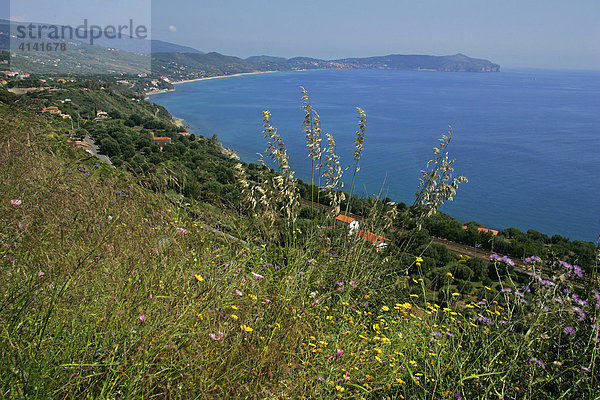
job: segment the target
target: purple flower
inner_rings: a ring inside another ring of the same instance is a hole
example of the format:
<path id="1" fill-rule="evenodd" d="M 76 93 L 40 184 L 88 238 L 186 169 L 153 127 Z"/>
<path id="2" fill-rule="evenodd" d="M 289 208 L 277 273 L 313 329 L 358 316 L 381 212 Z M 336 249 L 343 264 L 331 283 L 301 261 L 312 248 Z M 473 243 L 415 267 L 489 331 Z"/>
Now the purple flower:
<path id="1" fill-rule="evenodd" d="M 584 321 L 586 317 L 586 315 L 584 311 L 581 308 L 577 307 L 573 307 L 573 310 L 578 313 L 579 317 L 579 321 Z"/>
<path id="2" fill-rule="evenodd" d="M 535 363 L 542 367 L 543 368 L 545 368 L 545 364 L 540 360 L 536 358 L 531 358 L 531 360 L 530 361 Z"/>
<path id="3" fill-rule="evenodd" d="M 280 270 L 282 268 L 279 266 L 275 265 L 274 269 L 276 270 Z"/>
<path id="4" fill-rule="evenodd" d="M 243 296 L 243 293 L 239 290 L 236 289 L 235 292 L 235 294 L 239 297 Z"/>
<path id="5" fill-rule="evenodd" d="M 538 262 L 542 260 L 539 257 L 535 256 L 529 256 L 531 257 L 527 257 L 524 261 L 527 265 L 528 264 L 532 262 Z"/>
<path id="6" fill-rule="evenodd" d="M 486 317 L 480 317 L 479 316 L 478 321 L 481 321 L 491 325 L 493 325 L 493 321 L 490 319 Z"/>
<path id="7" fill-rule="evenodd" d="M 540 284 L 541 283 L 543 285 L 549 286 L 553 286 L 553 287 L 557 285 L 553 282 L 548 280 L 541 280 Z"/>
<path id="8" fill-rule="evenodd" d="M 146 319 L 146 316 L 144 315 L 140 315 L 138 318 L 141 323 L 144 323 Z"/>
<path id="9" fill-rule="evenodd" d="M 189 233 L 188 232 L 187 230 L 183 228 L 177 227 L 176 229 L 178 234 L 180 235 L 184 235 Z"/>
<path id="10" fill-rule="evenodd" d="M 352 281 L 349 282 L 349 285 L 353 287 L 357 286 L 356 285 L 356 282 L 352 280 Z"/>
<path id="11" fill-rule="evenodd" d="M 344 350 L 338 348 L 336 351 L 336 355 L 335 358 L 338 359 L 341 357 L 344 352 Z"/>
<path id="12" fill-rule="evenodd" d="M 219 331 L 218 330 L 217 334 L 211 333 L 209 335 L 210 339 L 214 341 L 218 341 L 224 338 L 225 336 L 225 334 Z"/>
<path id="13" fill-rule="evenodd" d="M 449 332 L 445 332 L 446 335 L 451 337 L 455 337 L 457 336 L 452 333 L 448 331 Z"/>
<path id="14" fill-rule="evenodd" d="M 241 250 L 240 254 L 243 256 L 247 256 L 245 255 L 247 254 L 245 250 Z"/>
<path id="15" fill-rule="evenodd" d="M 264 276 L 256 273 L 255 272 L 251 272 L 254 278 L 258 280 L 259 279 L 264 279 Z"/>
<path id="16" fill-rule="evenodd" d="M 40 279 L 44 277 L 45 275 L 46 274 L 42 271 L 39 271 L 37 274 L 38 278 L 40 278 Z"/>
<path id="17" fill-rule="evenodd" d="M 554 301 L 560 304 L 564 304 L 564 301 L 562 299 L 558 298 L 557 299 L 555 296 Z"/>
<path id="18" fill-rule="evenodd" d="M 437 331 L 435 331 L 431 333 L 431 336 L 434 337 L 441 337 L 442 335 L 442 333 Z"/>
<path id="19" fill-rule="evenodd" d="M 22 200 L 18 199 L 11 199 L 10 202 L 12 206 L 20 206 L 22 204 Z"/>
<path id="20" fill-rule="evenodd" d="M 590 372 L 592 371 L 588 368 L 584 366 L 581 366 L 581 370 L 582 370 L 589 373 Z"/>
<path id="21" fill-rule="evenodd" d="M 564 328 L 563 332 L 567 335 L 574 335 L 575 333 L 575 329 L 573 327 L 569 326 L 568 326 Z"/>
<path id="22" fill-rule="evenodd" d="M 245 278 L 242 278 L 241 281 L 241 283 L 245 283 L 246 282 Z"/>
<path id="23" fill-rule="evenodd" d="M 572 299 L 577 303 L 582 306 L 584 306 L 588 305 L 588 302 L 585 300 L 581 299 L 575 294 L 573 294 Z"/>
<path id="24" fill-rule="evenodd" d="M 593 297 L 595 301 L 595 307 L 598 309 L 600 309 L 600 294 L 597 290 L 593 290 L 592 293 L 593 293 Z"/>
<path id="25" fill-rule="evenodd" d="M 512 289 L 510 288 L 503 288 L 501 291 L 501 293 L 508 293 L 512 292 Z"/>

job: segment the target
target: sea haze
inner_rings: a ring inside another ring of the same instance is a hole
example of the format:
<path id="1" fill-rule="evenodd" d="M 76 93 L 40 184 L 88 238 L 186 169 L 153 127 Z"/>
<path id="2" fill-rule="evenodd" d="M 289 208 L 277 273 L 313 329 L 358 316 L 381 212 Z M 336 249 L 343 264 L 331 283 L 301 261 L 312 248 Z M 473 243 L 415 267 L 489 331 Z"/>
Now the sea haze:
<path id="1" fill-rule="evenodd" d="M 418 184 L 419 172 L 431 157 L 438 138 L 452 126 L 455 136 L 450 148 L 457 173 L 468 177 L 469 183 L 462 184 L 454 201 L 444 206 L 443 211 L 464 222 L 477 221 L 485 227 L 534 229 L 550 235 L 559 234 L 574 239 L 596 241 L 600 232 L 600 154 L 600 71 L 509 70 L 498 73 L 456 73 L 425 71 L 356 70 L 327 70 L 262 74 L 207 80 L 177 85 L 177 91 L 151 96 L 152 101 L 164 106 L 175 116 L 185 119 L 193 133 L 209 137 L 216 133 L 223 144 L 236 150 L 245 162 L 256 162 L 266 146 L 262 135 L 262 110 L 271 110 L 274 124 L 285 141 L 298 177 L 310 183 L 310 163 L 304 146 L 300 86 L 304 86 L 310 93 L 311 103 L 321 116 L 323 131 L 334 135 L 345 166 L 351 163 L 354 133 L 357 127 L 357 106 L 365 110 L 369 119 L 357 190 L 362 197 L 378 194 L 411 204 Z"/>

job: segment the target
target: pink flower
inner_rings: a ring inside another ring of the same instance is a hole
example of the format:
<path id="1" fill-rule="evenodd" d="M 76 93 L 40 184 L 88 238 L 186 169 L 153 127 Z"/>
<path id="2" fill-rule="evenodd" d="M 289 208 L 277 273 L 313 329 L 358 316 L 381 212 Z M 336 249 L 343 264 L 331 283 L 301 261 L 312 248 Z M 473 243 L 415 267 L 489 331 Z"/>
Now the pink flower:
<path id="1" fill-rule="evenodd" d="M 146 319 L 146 316 L 144 315 L 140 315 L 139 318 L 138 318 L 141 323 L 144 323 Z"/>
<path id="2" fill-rule="evenodd" d="M 254 272 L 252 272 L 252 274 L 254 277 L 254 278 L 258 280 L 259 279 L 264 279 L 264 276 L 261 275 Z"/>
<path id="3" fill-rule="evenodd" d="M 211 339 L 214 341 L 218 341 L 224 338 L 225 336 L 225 334 L 219 331 L 218 330 L 217 334 L 212 334 L 214 333 L 209 334 L 210 339 Z"/>
<path id="4" fill-rule="evenodd" d="M 38 278 L 40 278 L 40 279 L 44 277 L 45 273 L 43 271 L 39 271 L 37 274 Z"/>
<path id="5" fill-rule="evenodd" d="M 271 300 L 270 299 L 266 299 L 265 302 L 266 304 L 270 304 L 271 302 Z"/>
<path id="6" fill-rule="evenodd" d="M 22 203 L 23 202 L 19 199 L 14 199 L 10 200 L 11 205 L 16 206 L 20 206 Z"/>
<path id="7" fill-rule="evenodd" d="M 240 290 L 235 290 L 235 294 L 240 297 L 244 295 L 243 294 Z"/>
<path id="8" fill-rule="evenodd" d="M 245 283 L 246 282 L 245 278 L 242 278 L 241 283 Z"/>
<path id="9" fill-rule="evenodd" d="M 349 282 L 349 285 L 353 287 L 357 286 L 356 285 L 356 282 L 352 280 L 352 281 Z"/>
<path id="10" fill-rule="evenodd" d="M 339 359 L 342 355 L 344 352 L 345 351 L 341 349 L 337 349 L 336 352 L 336 359 Z"/>
<path id="11" fill-rule="evenodd" d="M 178 234 L 183 235 L 188 233 L 188 231 L 187 230 L 183 228 L 177 227 L 176 229 Z"/>

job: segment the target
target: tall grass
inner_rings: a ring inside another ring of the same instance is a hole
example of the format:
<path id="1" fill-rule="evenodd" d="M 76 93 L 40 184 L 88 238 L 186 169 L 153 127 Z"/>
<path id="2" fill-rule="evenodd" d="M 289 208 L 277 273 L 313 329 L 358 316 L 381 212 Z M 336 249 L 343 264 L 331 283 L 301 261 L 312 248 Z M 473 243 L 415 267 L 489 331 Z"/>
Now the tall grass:
<path id="1" fill-rule="evenodd" d="M 504 272 L 509 259 L 497 257 L 493 260 L 499 272 L 500 288 L 482 287 L 482 298 L 461 294 L 450 271 L 446 276 L 445 295 L 436 298 L 411 266 L 419 262 L 419 254 L 377 252 L 363 241 L 326 227 L 328 219 L 320 213 L 310 236 L 299 241 L 294 180 L 283 144 L 265 113 L 265 133 L 271 144 L 267 153 L 283 173 L 252 183 L 241 167 L 237 172 L 249 205 L 247 215 L 231 215 L 256 246 L 246 247 L 205 230 L 183 206 L 142 188 L 130 176 L 107 167 L 85 153 L 65 147 L 60 137 L 48 138 L 49 129 L 21 112 L 0 105 L 0 202 L 1 272 L 0 287 L 0 387 L 5 398 L 248 398 L 447 399 L 598 398 L 599 287 L 586 286 L 573 279 L 581 270 L 555 260 L 530 260 L 532 274 L 524 280 L 510 279 Z M 335 197 L 342 170 L 334 151 L 325 150 L 322 170 Z M 294 240 L 271 241 L 272 228 Z M 541 266 L 552 267 L 553 275 L 540 276 Z M 266 213 L 272 213 L 273 225 L 264 221 Z M 448 197 L 448 188 L 441 188 L 438 195 Z M 428 201 L 437 206 L 440 200 L 430 196 Z"/>

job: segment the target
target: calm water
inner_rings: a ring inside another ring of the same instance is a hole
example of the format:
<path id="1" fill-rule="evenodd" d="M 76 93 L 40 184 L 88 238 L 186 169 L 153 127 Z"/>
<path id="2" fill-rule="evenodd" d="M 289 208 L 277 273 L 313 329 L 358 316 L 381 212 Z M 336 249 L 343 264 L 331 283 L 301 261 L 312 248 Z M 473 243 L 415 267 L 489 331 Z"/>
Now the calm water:
<path id="1" fill-rule="evenodd" d="M 367 132 L 358 185 L 358 194 L 365 196 L 381 193 L 395 200 L 412 204 L 420 171 L 431 157 L 431 151 L 437 140 L 452 125 L 455 137 L 450 147 L 457 173 L 467 176 L 470 182 L 461 186 L 455 200 L 443 207 L 443 211 L 464 222 L 473 220 L 492 228 L 516 227 L 525 231 L 531 228 L 551 235 L 556 233 L 575 239 L 596 241 L 600 230 L 600 72 L 525 70 L 513 70 L 490 74 L 367 70 L 330 70 L 252 75 L 202 81 L 178 85 L 176 91 L 153 96 L 151 100 L 166 107 L 174 116 L 185 119 L 193 133 L 209 137 L 216 133 L 223 144 L 236 150 L 246 162 L 256 162 L 266 146 L 262 137 L 262 111 L 268 109 L 291 154 L 292 165 L 301 179 L 310 181 L 310 162 L 306 155 L 301 125 L 303 118 L 299 86 L 304 86 L 310 93 L 312 105 L 321 115 L 323 131 L 334 135 L 344 163 L 350 164 L 357 118 L 355 107 L 361 106 L 368 115 Z"/>

